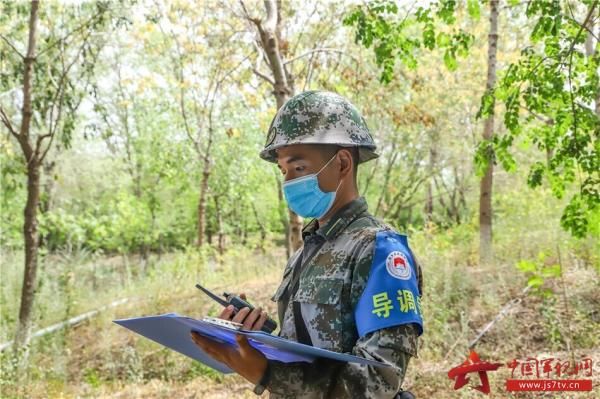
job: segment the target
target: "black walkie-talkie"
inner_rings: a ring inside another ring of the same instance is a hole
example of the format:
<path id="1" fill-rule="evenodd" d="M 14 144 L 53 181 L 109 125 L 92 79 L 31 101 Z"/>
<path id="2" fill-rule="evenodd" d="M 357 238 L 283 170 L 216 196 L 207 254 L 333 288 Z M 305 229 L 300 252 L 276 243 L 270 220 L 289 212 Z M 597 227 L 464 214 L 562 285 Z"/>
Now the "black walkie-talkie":
<path id="1" fill-rule="evenodd" d="M 234 314 L 238 312 L 241 308 L 248 307 L 251 311 L 255 307 L 249 303 L 238 296 L 226 292 L 222 295 L 226 298 L 224 300 L 199 284 L 196 284 L 196 288 L 201 290 L 211 298 L 220 304 L 225 307 L 232 305 L 234 306 Z M 269 316 L 261 328 L 261 330 L 270 334 L 277 328 L 277 322 L 271 318 Z"/>

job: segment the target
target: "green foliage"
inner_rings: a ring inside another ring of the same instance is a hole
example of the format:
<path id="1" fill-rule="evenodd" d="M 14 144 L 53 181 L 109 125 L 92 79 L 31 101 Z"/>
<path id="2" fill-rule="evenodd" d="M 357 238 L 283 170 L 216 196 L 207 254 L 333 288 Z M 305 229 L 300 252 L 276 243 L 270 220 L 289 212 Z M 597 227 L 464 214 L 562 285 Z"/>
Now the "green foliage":
<path id="1" fill-rule="evenodd" d="M 561 225 L 575 237 L 584 237 L 589 231 L 589 221 L 600 204 L 600 117 L 590 106 L 599 100 L 599 68 L 600 58 L 596 50 L 587 55 L 583 46 L 587 33 L 583 26 L 594 14 L 598 7 L 598 1 L 587 1 L 584 15 L 575 16 L 568 3 L 555 1 L 535 0 L 527 3 L 526 16 L 534 25 L 530 35 L 530 43 L 523 47 L 520 58 L 508 66 L 496 86 L 482 96 L 477 118 L 485 118 L 494 112 L 497 103 L 504 106 L 503 121 L 507 133 L 480 142 L 475 155 L 476 172 L 481 176 L 489 164 L 498 161 L 507 171 L 514 171 L 517 165 L 512 152 L 513 143 L 523 136 L 534 144 L 547 158 L 547 163 L 535 162 L 531 167 L 527 181 L 532 188 L 540 186 L 546 178 L 557 198 L 561 198 L 567 189 L 574 186 L 578 192 L 572 196 L 561 217 Z M 389 2 L 378 0 L 359 6 L 345 19 L 345 23 L 356 28 L 355 40 L 368 48 L 373 44 L 377 63 L 382 68 L 381 81 L 388 84 L 392 79 L 394 62 L 398 59 L 410 68 L 416 68 L 416 52 L 421 48 L 432 50 L 437 48 L 444 51 L 443 60 L 449 70 L 457 70 L 456 55 L 466 56 L 473 41 L 473 35 L 461 30 L 449 35 L 442 31 L 443 25 L 456 23 L 456 5 L 454 1 L 441 1 L 428 8 L 421 7 L 414 13 L 414 23 L 418 23 L 423 39 L 416 39 L 409 34 L 410 11 L 401 20 L 399 7 L 391 7 Z M 475 20 L 480 17 L 479 2 L 467 1 L 467 13 Z"/>
<path id="2" fill-rule="evenodd" d="M 585 40 L 586 32 L 572 17 L 566 17 L 568 5 L 559 2 L 533 1 L 528 4 L 527 15 L 535 24 L 530 35 L 532 45 L 524 48 L 518 61 L 509 65 L 492 94 L 504 107 L 505 140 L 513 141 L 524 134 L 546 156 L 547 162 L 535 162 L 529 170 L 528 183 L 532 188 L 540 186 L 545 178 L 550 184 L 557 198 L 561 198 L 568 187 L 574 184 L 579 192 L 572 196 L 561 217 L 561 225 L 575 237 L 584 237 L 588 232 L 589 220 L 600 204 L 600 148 L 597 143 L 600 136 L 600 118 L 588 105 L 598 100 L 598 75 L 599 55 L 587 55 L 581 45 Z M 493 108 L 493 103 L 485 95 L 478 115 L 485 117 Z M 598 2 L 590 2 L 584 18 L 594 12 Z M 494 151 L 503 149 L 499 143 L 494 143 Z M 527 111 L 525 117 L 519 114 L 523 110 Z"/>
<path id="3" fill-rule="evenodd" d="M 20 155 L 16 153 L 13 144 L 9 141 L 2 141 L 0 140 L 0 188 L 1 192 L 0 199 L 0 244 L 4 247 L 20 247 L 22 244 L 22 220 L 20 216 L 22 215 L 24 203 L 24 185 L 23 176 L 25 176 L 25 166 Z"/>
<path id="4" fill-rule="evenodd" d="M 545 252 L 539 252 L 535 260 L 521 260 L 516 263 L 516 268 L 526 275 L 528 278 L 527 282 L 528 286 L 531 286 L 534 292 L 544 297 L 549 297 L 554 295 L 554 293 L 550 288 L 543 286 L 547 279 L 557 278 L 561 277 L 562 273 L 561 268 L 559 264 L 554 264 L 546 265 L 548 256 Z"/>
<path id="5" fill-rule="evenodd" d="M 369 48 L 373 46 L 377 65 L 382 68 L 380 81 L 384 83 L 390 83 L 394 77 L 394 67 L 397 59 L 411 69 L 415 69 L 417 65 L 418 50 L 422 48 L 430 50 L 437 48 L 444 50 L 444 63 L 449 70 L 457 70 L 457 56 L 465 57 L 473 42 L 474 36 L 460 29 L 448 33 L 442 30 L 436 31 L 436 24 L 440 21 L 449 25 L 454 24 L 455 16 L 456 2 L 451 0 L 436 3 L 430 8 L 419 7 L 414 17 L 399 17 L 400 10 L 394 2 L 387 0 L 377 0 L 357 7 L 344 18 L 343 24 L 356 27 L 355 41 Z M 469 4 L 469 12 L 474 18 L 478 18 L 478 5 Z M 420 38 L 413 34 L 416 25 L 421 28 L 422 34 Z"/>
<path id="6" fill-rule="evenodd" d="M 549 342 L 553 350 L 556 350 L 563 347 L 565 339 L 564 338 L 560 328 L 561 321 L 558 317 L 556 310 L 557 298 L 548 294 L 544 299 L 541 308 L 541 314 L 547 337 L 546 338 Z"/>
<path id="7" fill-rule="evenodd" d="M 104 43 L 95 33 L 102 32 L 111 26 L 118 26 L 123 22 L 123 18 L 115 18 L 109 2 L 98 1 L 84 3 L 77 7 L 64 7 L 58 3 L 43 4 L 38 13 L 39 22 L 35 61 L 33 67 L 32 104 L 33 113 L 31 135 L 34 139 L 44 135 L 49 137 L 56 135 L 58 144 L 64 148 L 69 148 L 76 125 L 77 110 L 87 93 L 87 84 L 93 76 L 96 63 Z M 6 40 L 17 49 L 4 45 L 0 47 L 0 57 L 3 61 L 0 76 L 0 91 L 4 93 L 20 85 L 23 78 L 23 58 L 27 45 L 28 19 L 30 6 L 24 3 L 14 2 L 3 2 L 0 6 L 0 33 L 6 33 Z"/>
<path id="8" fill-rule="evenodd" d="M 91 368 L 86 368 L 83 373 L 83 375 L 85 382 L 91 386 L 91 387 L 96 388 L 100 387 L 102 383 L 101 376 L 99 375 L 98 370 Z"/>

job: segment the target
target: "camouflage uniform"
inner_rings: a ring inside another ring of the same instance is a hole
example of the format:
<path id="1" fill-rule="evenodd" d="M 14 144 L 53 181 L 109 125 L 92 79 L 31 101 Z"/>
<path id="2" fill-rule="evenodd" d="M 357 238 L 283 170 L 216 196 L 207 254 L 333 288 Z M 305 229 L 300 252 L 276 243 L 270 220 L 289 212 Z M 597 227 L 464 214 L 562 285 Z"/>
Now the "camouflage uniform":
<path id="1" fill-rule="evenodd" d="M 391 228 L 368 213 L 365 199 L 361 197 L 348 204 L 321 227 L 315 219 L 303 229 L 304 246 L 291 257 L 285 269 L 282 283 L 271 300 L 278 301 L 278 313 L 281 327 L 280 336 L 297 341 L 292 309 L 292 301 L 301 301 L 302 314 L 314 346 L 339 352 L 345 352 L 390 364 L 392 368 L 380 368 L 350 363 L 343 364 L 333 361 L 318 360 L 316 364 L 301 363 L 291 364 L 269 361 L 270 379 L 267 386 L 272 398 L 393 398 L 400 388 L 411 356 L 417 356 L 418 330 L 416 324 L 405 324 L 372 332 L 359 339 L 353 311 L 365 287 L 371 266 L 376 232 Z M 308 254 L 324 241 L 322 246 L 308 264 L 299 264 L 302 272 L 298 290 L 286 309 L 282 309 L 283 299 L 289 292 L 293 266 L 301 255 L 306 259 Z M 421 293 L 421 268 L 417 266 L 417 276 Z"/>
<path id="2" fill-rule="evenodd" d="M 273 398 L 393 398 L 400 389 L 410 357 L 417 356 L 417 340 L 422 331 L 421 324 L 405 322 L 365 331 L 365 319 L 361 317 L 357 326 L 355 313 L 356 307 L 372 299 L 365 294 L 377 280 L 372 277 L 371 270 L 381 270 L 377 242 L 382 232 L 389 232 L 394 230 L 368 213 L 365 199 L 360 197 L 347 204 L 321 226 L 315 218 L 302 231 L 304 245 L 290 258 L 283 274 L 282 282 L 272 299 L 277 302 L 281 337 L 298 341 L 293 304 L 299 309 L 312 345 L 329 350 L 348 353 L 389 364 L 387 368 L 376 367 L 318 359 L 313 363 L 283 363 L 269 360 L 267 371 L 257 387 L 266 386 Z M 356 108 L 341 96 L 330 92 L 308 91 L 291 98 L 278 112 L 270 126 L 265 147 L 259 155 L 269 162 L 277 162 L 276 148 L 294 144 L 331 144 L 346 147 L 358 147 L 359 164 L 377 157 L 375 144 L 364 120 Z M 417 297 L 413 308 L 420 322 L 421 269 L 410 252 L 414 270 L 412 290 Z M 295 273 L 300 273 L 297 291 L 290 297 Z"/>

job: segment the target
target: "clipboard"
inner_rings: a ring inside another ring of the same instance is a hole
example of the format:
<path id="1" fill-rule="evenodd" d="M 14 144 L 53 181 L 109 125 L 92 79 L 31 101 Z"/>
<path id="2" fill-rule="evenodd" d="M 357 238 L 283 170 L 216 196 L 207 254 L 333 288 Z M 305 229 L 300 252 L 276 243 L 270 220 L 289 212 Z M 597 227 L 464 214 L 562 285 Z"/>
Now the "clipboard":
<path id="1" fill-rule="evenodd" d="M 387 364 L 345 353 L 340 353 L 302 344 L 260 331 L 253 331 L 245 330 L 237 326 L 228 325 L 208 319 L 199 320 L 179 315 L 175 313 L 115 320 L 113 322 L 171 349 L 200 362 L 216 370 L 226 374 L 233 372 L 229 367 L 213 359 L 203 351 L 192 341 L 190 333 L 194 331 L 217 342 L 228 345 L 237 346 L 236 335 L 241 334 L 246 336 L 250 345 L 264 354 L 267 359 L 288 363 L 297 362 L 312 362 L 319 357 L 345 362 L 350 362 L 379 367 L 390 367 Z"/>

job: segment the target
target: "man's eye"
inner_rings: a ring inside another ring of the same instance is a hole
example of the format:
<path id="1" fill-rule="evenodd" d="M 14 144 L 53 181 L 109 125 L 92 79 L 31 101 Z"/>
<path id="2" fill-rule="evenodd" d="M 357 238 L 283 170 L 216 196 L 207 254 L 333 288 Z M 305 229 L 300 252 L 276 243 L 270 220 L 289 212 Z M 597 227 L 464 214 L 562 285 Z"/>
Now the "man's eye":
<path id="1" fill-rule="evenodd" d="M 305 170 L 305 167 L 303 166 L 297 166 L 296 168 L 295 166 L 295 171 L 297 172 L 301 172 Z"/>

